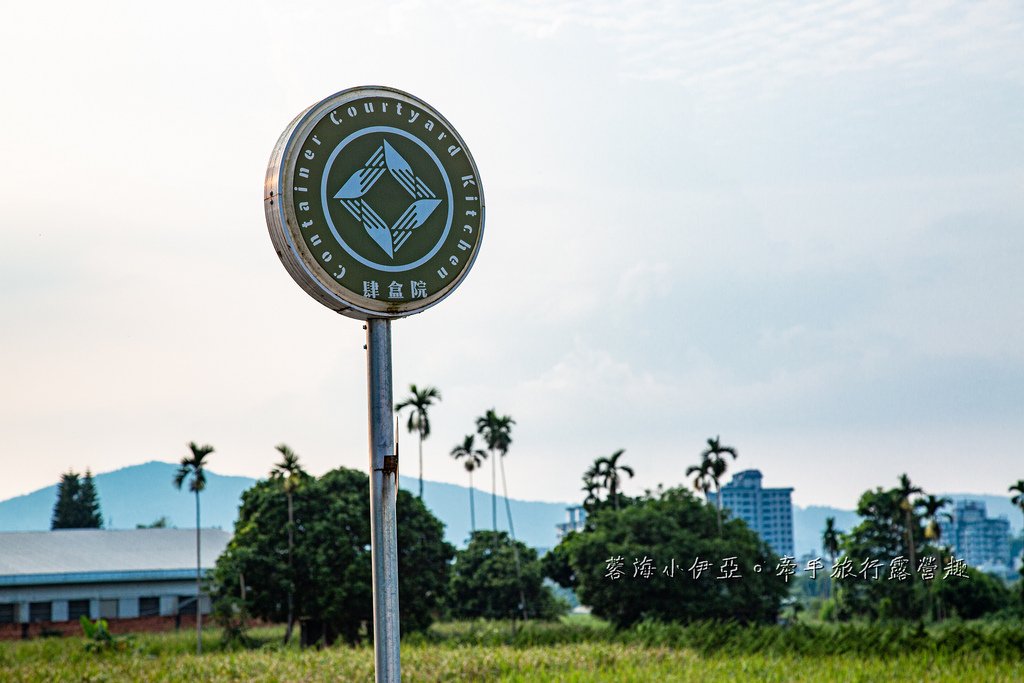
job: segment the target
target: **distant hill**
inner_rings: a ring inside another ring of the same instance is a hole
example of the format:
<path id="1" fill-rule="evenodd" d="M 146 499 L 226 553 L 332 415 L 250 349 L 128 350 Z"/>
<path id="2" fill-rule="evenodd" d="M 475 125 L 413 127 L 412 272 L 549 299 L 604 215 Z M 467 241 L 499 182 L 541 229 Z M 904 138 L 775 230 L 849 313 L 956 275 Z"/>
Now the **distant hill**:
<path id="1" fill-rule="evenodd" d="M 180 491 L 171 484 L 178 465 L 163 462 L 151 461 L 94 476 L 105 527 L 122 529 L 133 528 L 138 524 L 149 524 L 162 517 L 167 517 L 171 525 L 183 528 L 195 526 L 195 505 L 193 496 L 185 489 Z M 202 526 L 233 531 L 241 494 L 255 482 L 253 478 L 238 476 L 225 476 L 207 470 L 207 488 L 201 495 Z M 0 502 L 0 531 L 24 531 L 49 529 L 57 488 L 56 484 L 25 495 Z"/>
<path id="2" fill-rule="evenodd" d="M 807 553 L 824 557 L 821 539 L 827 517 L 835 517 L 835 527 L 842 531 L 848 531 L 858 524 L 860 520 L 859 516 L 854 511 L 824 506 L 809 506 L 805 508 L 793 506 L 794 528 L 794 550 L 797 558 Z"/>
<path id="3" fill-rule="evenodd" d="M 183 528 L 194 526 L 194 499 L 185 491 L 177 491 L 171 482 L 178 465 L 164 462 L 153 461 L 94 476 L 106 528 L 133 528 L 138 524 L 149 524 L 161 517 L 167 517 L 171 525 Z M 221 475 L 207 470 L 207 488 L 202 495 L 202 526 L 233 530 L 241 494 L 256 482 L 252 477 Z M 424 501 L 446 526 L 445 537 L 458 547 L 464 546 L 470 530 L 468 487 L 424 480 Z M 565 521 L 567 504 L 512 499 L 510 503 L 518 539 L 543 550 L 556 544 L 555 524 Z M 28 494 L 0 502 L 0 531 L 48 530 L 56 495 L 56 484 Z M 827 516 L 834 516 L 839 530 L 848 531 L 860 520 L 852 510 L 822 506 L 794 507 L 794 544 L 797 557 L 809 553 L 821 554 L 821 535 Z M 989 516 L 1007 516 L 1013 533 L 1020 533 L 1023 517 L 1006 496 L 967 494 L 942 494 L 954 500 L 968 499 L 985 501 Z M 491 495 L 475 488 L 477 528 L 491 528 Z M 498 498 L 498 529 L 508 530 L 503 500 Z M 416 478 L 402 476 L 399 483 L 404 490 L 417 491 Z"/>
<path id="4" fill-rule="evenodd" d="M 123 529 L 151 523 L 166 516 L 173 527 L 194 527 L 194 500 L 191 494 L 173 487 L 172 482 L 177 464 L 152 461 L 109 472 L 94 475 L 105 527 Z M 257 481 L 250 477 L 220 475 L 207 469 L 207 488 L 202 494 L 202 526 L 233 530 L 242 493 Z M 446 526 L 446 539 L 458 546 L 464 545 L 470 531 L 469 488 L 438 482 L 424 481 L 424 501 Z M 513 500 L 510 501 L 517 537 L 533 547 L 550 548 L 556 543 L 555 524 L 565 520 L 567 504 Z M 0 531 L 28 531 L 49 529 L 56 493 L 55 485 L 0 502 Z M 477 528 L 491 528 L 491 494 L 475 490 Z M 498 500 L 498 529 L 508 530 L 503 500 Z M 417 479 L 400 476 L 400 488 L 417 491 Z"/>
<path id="5" fill-rule="evenodd" d="M 570 503 L 559 503 L 519 500 L 512 498 L 510 504 L 517 539 L 535 548 L 547 549 L 557 544 L 555 525 L 567 521 L 566 509 Z M 424 480 L 424 502 L 446 525 L 446 540 L 463 548 L 470 532 L 469 489 L 462 486 Z M 474 489 L 477 529 L 492 529 L 492 506 L 490 493 Z M 498 530 L 508 530 L 507 518 L 503 499 L 499 496 L 497 502 Z M 401 476 L 400 487 L 411 492 L 418 491 L 418 479 Z"/>

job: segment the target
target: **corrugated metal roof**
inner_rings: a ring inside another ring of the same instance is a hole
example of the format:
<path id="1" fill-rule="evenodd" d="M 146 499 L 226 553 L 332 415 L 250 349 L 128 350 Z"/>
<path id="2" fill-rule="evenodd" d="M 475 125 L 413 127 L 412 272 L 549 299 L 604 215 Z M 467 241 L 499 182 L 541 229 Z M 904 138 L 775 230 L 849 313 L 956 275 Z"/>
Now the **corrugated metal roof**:
<path id="1" fill-rule="evenodd" d="M 195 569 L 196 556 L 195 529 L 147 529 L 125 530 L 75 529 L 38 532 L 0 532 L 0 578 L 48 575 L 142 572 Z M 217 558 L 224 550 L 231 537 L 231 533 L 218 529 L 203 529 L 201 535 L 202 568 L 213 568 Z"/>

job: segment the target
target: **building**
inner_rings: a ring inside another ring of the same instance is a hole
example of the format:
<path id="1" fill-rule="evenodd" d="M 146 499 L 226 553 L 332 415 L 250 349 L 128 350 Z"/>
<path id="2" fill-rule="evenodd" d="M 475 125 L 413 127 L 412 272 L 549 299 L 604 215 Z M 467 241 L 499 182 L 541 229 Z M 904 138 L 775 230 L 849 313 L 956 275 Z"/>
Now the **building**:
<path id="1" fill-rule="evenodd" d="M 950 520 L 940 520 L 941 537 L 940 542 L 948 545 L 955 556 L 966 561 L 968 565 L 993 573 L 1008 576 L 1013 576 L 1013 565 L 1010 549 L 1010 523 L 1005 517 L 993 518 L 987 517 L 986 505 L 983 501 L 967 500 L 957 500 Z"/>
<path id="2" fill-rule="evenodd" d="M 729 509 L 733 517 L 742 519 L 779 555 L 794 556 L 793 525 L 793 515 L 791 499 L 792 488 L 762 488 L 762 473 L 758 470 L 744 470 L 736 473 L 730 482 L 721 487 L 723 508 Z M 709 492 L 708 499 L 711 504 L 717 505 L 716 492 Z"/>
<path id="3" fill-rule="evenodd" d="M 0 638 L 24 637 L 45 632 L 79 632 L 78 619 L 84 615 L 91 619 L 106 618 L 114 631 L 147 630 L 168 628 L 194 617 L 196 608 L 196 546 L 194 529 L 147 529 L 125 530 L 74 529 L 39 532 L 0 532 Z M 218 529 L 203 529 L 201 536 L 202 571 L 208 572 L 226 547 L 232 534 Z M 210 613 L 210 599 L 204 595 L 199 604 L 203 614 Z"/>
<path id="4" fill-rule="evenodd" d="M 581 506 L 572 506 L 566 508 L 567 514 L 567 522 L 556 524 L 557 539 L 560 541 L 570 532 L 575 531 L 581 531 L 584 529 L 586 520 L 586 510 Z"/>

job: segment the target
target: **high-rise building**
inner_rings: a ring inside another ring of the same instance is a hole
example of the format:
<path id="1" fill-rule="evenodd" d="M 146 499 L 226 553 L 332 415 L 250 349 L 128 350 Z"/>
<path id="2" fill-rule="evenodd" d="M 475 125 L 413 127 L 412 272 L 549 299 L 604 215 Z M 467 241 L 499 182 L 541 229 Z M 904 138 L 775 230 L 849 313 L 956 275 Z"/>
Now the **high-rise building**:
<path id="1" fill-rule="evenodd" d="M 1010 554 L 1010 523 L 1005 517 L 995 518 L 987 517 L 986 505 L 983 501 L 967 500 L 957 500 L 951 520 L 940 520 L 941 537 L 940 543 L 948 545 L 955 556 L 966 561 L 968 565 L 995 573 L 1012 575 L 1012 562 Z"/>
<path id="2" fill-rule="evenodd" d="M 729 483 L 725 484 L 721 489 L 723 507 L 729 510 L 733 516 L 742 519 L 779 555 L 794 556 L 793 525 L 793 516 L 791 498 L 792 488 L 762 488 L 762 473 L 756 469 L 737 472 Z M 708 499 L 711 504 L 717 505 L 717 498 L 715 492 L 709 492 Z"/>
<path id="3" fill-rule="evenodd" d="M 556 524 L 557 539 L 561 541 L 564 536 L 573 531 L 581 531 L 585 528 L 586 516 L 586 510 L 581 506 L 572 506 L 566 508 L 567 514 L 567 522 Z"/>

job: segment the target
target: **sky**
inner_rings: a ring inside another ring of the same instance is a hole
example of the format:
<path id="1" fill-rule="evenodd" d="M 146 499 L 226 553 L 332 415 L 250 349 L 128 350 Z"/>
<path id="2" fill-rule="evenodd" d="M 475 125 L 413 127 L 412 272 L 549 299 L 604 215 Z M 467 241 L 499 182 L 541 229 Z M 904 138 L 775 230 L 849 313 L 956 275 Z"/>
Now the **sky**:
<path id="1" fill-rule="evenodd" d="M 425 448 L 425 478 L 463 484 L 467 475 L 448 453 L 489 407 L 516 419 L 506 466 L 511 497 L 578 502 L 583 471 L 595 458 L 620 449 L 636 473 L 625 493 L 680 484 L 711 435 L 739 450 L 731 469 L 760 468 L 767 486 L 793 486 L 793 502 L 852 508 L 864 489 L 893 485 L 903 471 L 928 491 L 1001 493 L 1024 472 L 1024 6 L 1014 2 L 517 2 L 183 2 L 174 3 L 4 2 L 0 36 L 0 147 L 8 160 L 0 169 L 0 426 L 5 462 L 0 499 L 52 484 L 66 469 L 105 471 L 153 459 L 177 461 L 191 440 L 212 444 L 211 470 L 265 477 L 285 441 L 315 475 L 337 466 L 367 468 L 366 371 L 362 323 L 336 315 L 307 296 L 288 276 L 271 247 L 262 206 L 263 178 L 273 144 L 295 115 L 324 97 L 356 85 L 389 85 L 427 100 L 456 127 L 475 156 L 487 201 L 486 233 L 473 270 L 454 294 L 428 311 L 392 324 L 396 401 L 412 382 L 441 389 Z M 414 438 L 404 436 L 401 469 L 415 476 Z"/>

